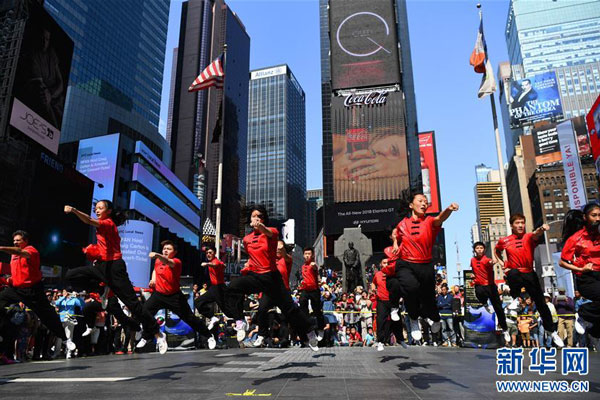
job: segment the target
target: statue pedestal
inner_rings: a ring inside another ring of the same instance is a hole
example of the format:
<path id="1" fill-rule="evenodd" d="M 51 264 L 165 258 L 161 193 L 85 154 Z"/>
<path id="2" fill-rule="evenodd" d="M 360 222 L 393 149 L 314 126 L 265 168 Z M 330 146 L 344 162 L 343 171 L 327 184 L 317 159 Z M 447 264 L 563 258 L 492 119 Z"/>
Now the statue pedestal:
<path id="1" fill-rule="evenodd" d="M 367 285 L 365 267 L 369 261 L 373 253 L 372 248 L 372 241 L 363 234 L 361 228 L 345 228 L 343 233 L 334 243 L 334 256 L 341 262 L 342 266 L 343 288 L 344 292 L 348 292 L 348 276 L 350 267 L 344 262 L 344 253 L 350 249 L 349 244 L 353 243 L 353 248 L 357 250 L 359 258 L 359 275 L 362 279 L 364 288 Z"/>

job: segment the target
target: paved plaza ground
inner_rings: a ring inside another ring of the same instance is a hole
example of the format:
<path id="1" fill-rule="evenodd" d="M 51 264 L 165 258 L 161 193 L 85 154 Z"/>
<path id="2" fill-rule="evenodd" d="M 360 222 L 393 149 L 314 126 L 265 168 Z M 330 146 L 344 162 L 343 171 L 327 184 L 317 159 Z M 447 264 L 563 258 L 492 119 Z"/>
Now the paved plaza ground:
<path id="1" fill-rule="evenodd" d="M 523 376 L 509 378 L 496 376 L 496 354 L 494 350 L 420 347 L 392 347 L 380 353 L 371 348 L 322 348 L 317 354 L 308 349 L 237 349 L 214 351 L 205 350 L 169 352 L 165 355 L 150 353 L 119 356 L 115 355 L 0 366 L 0 398 L 88 399 L 224 399 L 257 397 L 275 399 L 462 399 L 497 399 L 544 398 L 567 399 L 600 398 L 600 354 L 590 354 L 589 372 L 587 376 L 563 376 L 560 372 L 543 375 L 528 371 L 529 357 L 525 356 Z M 589 381 L 589 392 L 574 394 L 501 394 L 496 391 L 496 380 L 578 380 Z"/>

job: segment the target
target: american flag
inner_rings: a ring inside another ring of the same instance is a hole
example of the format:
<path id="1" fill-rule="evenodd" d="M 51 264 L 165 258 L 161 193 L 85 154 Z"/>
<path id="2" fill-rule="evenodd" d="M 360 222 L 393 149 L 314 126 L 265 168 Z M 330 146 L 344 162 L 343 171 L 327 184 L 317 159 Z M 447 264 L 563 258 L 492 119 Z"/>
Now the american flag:
<path id="1" fill-rule="evenodd" d="M 217 58 L 203 70 L 201 74 L 193 81 L 191 85 L 188 89 L 188 92 L 192 92 L 201 90 L 206 89 L 210 87 L 214 87 L 219 89 L 223 88 L 224 76 L 225 76 L 223 66 L 223 54 L 222 54 Z"/>

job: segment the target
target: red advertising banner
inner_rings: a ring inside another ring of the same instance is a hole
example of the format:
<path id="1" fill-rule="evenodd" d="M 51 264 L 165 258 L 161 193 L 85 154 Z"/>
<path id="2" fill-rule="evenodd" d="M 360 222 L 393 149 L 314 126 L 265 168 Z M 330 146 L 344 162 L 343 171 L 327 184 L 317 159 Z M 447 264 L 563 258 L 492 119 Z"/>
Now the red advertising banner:
<path id="1" fill-rule="evenodd" d="M 597 171 L 600 171 L 598 167 L 598 160 L 600 157 L 600 139 L 599 135 L 600 125 L 600 95 L 594 103 L 586 117 L 587 127 L 588 132 L 590 141 L 593 158 L 597 166 Z"/>
<path id="2" fill-rule="evenodd" d="M 429 207 L 427 211 L 428 214 L 436 214 L 440 212 L 441 208 L 441 202 L 439 188 L 439 184 L 436 151 L 434 133 L 433 131 L 429 132 L 423 132 L 418 134 L 419 142 L 421 169 L 423 184 L 423 192 L 429 201 Z"/>

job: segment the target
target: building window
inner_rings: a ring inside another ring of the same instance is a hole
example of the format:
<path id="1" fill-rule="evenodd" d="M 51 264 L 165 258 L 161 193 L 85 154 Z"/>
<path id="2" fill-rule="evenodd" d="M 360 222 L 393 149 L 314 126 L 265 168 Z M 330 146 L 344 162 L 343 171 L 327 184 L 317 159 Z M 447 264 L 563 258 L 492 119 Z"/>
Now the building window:
<path id="1" fill-rule="evenodd" d="M 555 219 L 554 214 L 548 213 L 550 214 L 546 214 L 546 220 L 547 222 L 554 221 Z"/>
<path id="2" fill-rule="evenodd" d="M 551 194 L 550 190 L 548 189 L 544 189 L 543 192 L 543 197 L 549 197 Z"/>
<path id="3" fill-rule="evenodd" d="M 544 202 L 544 209 L 550 209 L 554 208 L 551 206 L 553 206 L 552 202 Z"/>
<path id="4" fill-rule="evenodd" d="M 563 220 L 565 216 L 565 213 L 561 212 L 560 212 L 556 214 L 556 219 L 559 220 Z"/>
<path id="5" fill-rule="evenodd" d="M 557 243 L 558 241 L 558 239 L 556 238 L 550 238 L 549 241 L 549 243 Z"/>
<path id="6" fill-rule="evenodd" d="M 555 208 L 556 208 L 560 209 L 564 207 L 563 202 L 564 201 L 556 201 L 555 204 Z"/>
<path id="7" fill-rule="evenodd" d="M 562 190 L 560 189 L 554 189 L 553 192 L 555 197 L 562 197 Z"/>

